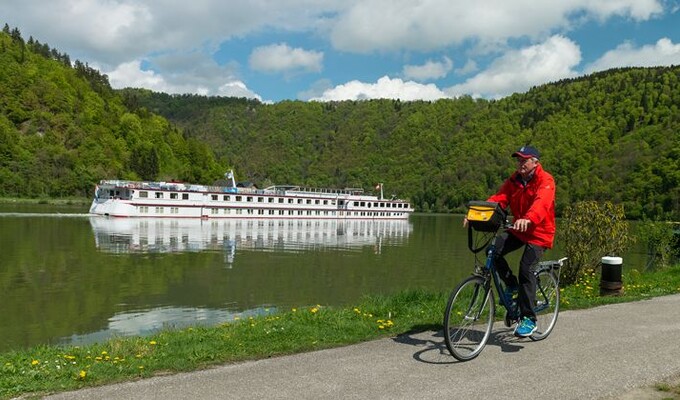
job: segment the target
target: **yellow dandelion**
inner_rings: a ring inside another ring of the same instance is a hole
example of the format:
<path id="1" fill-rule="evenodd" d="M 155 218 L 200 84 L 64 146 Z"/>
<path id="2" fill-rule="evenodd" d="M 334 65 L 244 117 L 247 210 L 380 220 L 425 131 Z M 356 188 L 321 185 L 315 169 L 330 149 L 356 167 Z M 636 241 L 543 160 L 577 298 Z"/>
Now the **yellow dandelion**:
<path id="1" fill-rule="evenodd" d="M 152 346 L 157 344 L 158 343 L 154 340 L 153 340 L 149 342 L 150 346 L 151 344 Z"/>
<path id="2" fill-rule="evenodd" d="M 101 353 L 102 355 L 106 355 L 109 353 L 106 351 L 102 351 Z"/>
<path id="3" fill-rule="evenodd" d="M 313 307 L 310 311 L 312 313 L 316 313 L 318 312 L 318 308 L 317 307 Z"/>
<path id="4" fill-rule="evenodd" d="M 82 369 L 79 373 L 79 377 L 82 381 L 83 380 L 86 378 L 87 374 L 87 372 L 83 370 Z"/>
<path id="5" fill-rule="evenodd" d="M 32 360 L 31 365 L 33 365 L 34 366 L 39 364 L 40 363 L 39 360 Z"/>
<path id="6" fill-rule="evenodd" d="M 297 312 L 297 310 L 298 309 L 294 308 L 293 307 L 292 312 L 296 313 L 294 312 Z"/>
<path id="7" fill-rule="evenodd" d="M 385 329 L 384 325 L 379 325 L 378 328 L 382 330 L 383 329 Z"/>
<path id="8" fill-rule="evenodd" d="M 358 314 L 362 313 L 361 312 L 358 308 L 354 308 L 353 311 Z"/>

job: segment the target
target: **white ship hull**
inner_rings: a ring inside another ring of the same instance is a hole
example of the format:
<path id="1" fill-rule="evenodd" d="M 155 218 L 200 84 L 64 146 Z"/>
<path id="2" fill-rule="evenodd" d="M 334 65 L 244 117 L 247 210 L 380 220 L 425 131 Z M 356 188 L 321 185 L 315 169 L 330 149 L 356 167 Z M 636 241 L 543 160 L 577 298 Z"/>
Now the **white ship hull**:
<path id="1" fill-rule="evenodd" d="M 256 218 L 279 219 L 406 219 L 413 209 L 407 201 L 396 199 L 383 199 L 379 196 L 367 195 L 356 189 L 335 190 L 329 189 L 304 189 L 297 187 L 273 187 L 262 189 L 192 185 L 173 183 L 155 182 L 103 181 L 96 187 L 95 196 L 89 210 L 90 214 L 117 217 L 188 218 Z"/>

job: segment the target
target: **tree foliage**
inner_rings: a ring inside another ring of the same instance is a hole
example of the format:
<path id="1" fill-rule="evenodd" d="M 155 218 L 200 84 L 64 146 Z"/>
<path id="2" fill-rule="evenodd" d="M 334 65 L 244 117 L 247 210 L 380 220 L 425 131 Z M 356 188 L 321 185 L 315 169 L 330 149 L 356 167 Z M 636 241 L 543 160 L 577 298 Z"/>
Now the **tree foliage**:
<path id="1" fill-rule="evenodd" d="M 11 30 L 6 24 L 0 37 L 0 196 L 37 197 L 90 196 L 95 183 L 101 179 L 111 178 L 148 179 L 193 179 L 198 177 L 193 170 L 198 164 L 203 170 L 199 177 L 208 184 L 207 177 L 219 175 L 224 168 L 219 166 L 208 146 L 190 138 L 185 138 L 181 132 L 164 118 L 141 109 L 131 112 L 125 106 L 121 95 L 110 87 L 107 76 L 77 60 L 72 67 L 69 57 L 32 38 L 25 42 L 16 28 Z M 197 164 L 194 153 L 199 153 L 201 158 Z"/>
<path id="2" fill-rule="evenodd" d="M 569 259 L 567 266 L 562 273 L 562 279 L 568 284 L 573 283 L 584 271 L 596 269 L 600 264 L 602 256 L 621 256 L 632 241 L 629 231 L 629 226 L 626 222 L 622 205 L 615 205 L 608 201 L 600 203 L 593 201 L 581 201 L 568 206 L 565 210 L 564 216 L 560 222 L 558 233 L 566 255 Z"/>
<path id="3" fill-rule="evenodd" d="M 71 67 L 69 58 L 32 38 L 25 44 L 20 33 L 7 27 L 0 40 L 0 196 L 56 196 L 89 195 L 96 180 L 107 178 L 135 178 L 176 179 L 206 183 L 219 179 L 228 168 L 234 168 L 238 179 L 262 185 L 269 183 L 371 188 L 383 182 L 386 196 L 408 197 L 418 210 L 436 212 L 463 211 L 466 201 L 487 198 L 515 168 L 509 154 L 527 142 L 541 149 L 543 166 L 554 175 L 557 183 L 557 211 L 560 215 L 568 205 L 583 201 L 610 202 L 623 205 L 628 218 L 680 218 L 680 67 L 661 67 L 616 69 L 548 84 L 495 101 L 465 97 L 432 101 L 379 100 L 326 102 L 284 101 L 268 105 L 252 99 L 163 94 L 140 89 L 111 90 L 106 76 L 77 60 Z M 157 156 L 157 164 L 144 158 Z"/>

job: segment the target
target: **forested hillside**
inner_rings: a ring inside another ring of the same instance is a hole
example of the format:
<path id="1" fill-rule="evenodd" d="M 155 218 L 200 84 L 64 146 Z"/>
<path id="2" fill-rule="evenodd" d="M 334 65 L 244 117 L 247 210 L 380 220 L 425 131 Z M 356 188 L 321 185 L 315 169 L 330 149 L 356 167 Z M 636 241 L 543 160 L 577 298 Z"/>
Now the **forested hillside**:
<path id="1" fill-rule="evenodd" d="M 680 67 L 614 70 L 546 85 L 497 101 L 475 100 L 468 97 L 432 102 L 402 102 L 389 100 L 374 100 L 357 102 L 313 103 L 291 101 L 268 105 L 242 99 L 223 99 L 198 96 L 173 96 L 141 90 L 127 90 L 122 94 L 131 108 L 145 107 L 168 118 L 184 129 L 187 135 L 210 144 L 217 156 L 235 167 L 239 176 L 258 182 L 299 183 L 322 185 L 371 187 L 374 183 L 383 182 L 389 191 L 412 199 L 421 210 L 447 211 L 457 209 L 470 199 L 486 198 L 515 167 L 510 154 L 521 145 L 530 142 L 542 151 L 544 167 L 554 174 L 558 184 L 558 212 L 573 201 L 594 199 L 624 203 L 628 217 L 680 218 Z"/>
<path id="2" fill-rule="evenodd" d="M 529 142 L 542 150 L 544 167 L 555 175 L 558 187 L 558 212 L 574 201 L 592 199 L 623 203 L 628 217 L 680 218 L 680 67 L 620 69 L 545 85 L 495 102 L 467 97 L 431 102 L 404 102 L 389 100 L 350 101 L 325 103 L 290 101 L 267 105 L 254 100 L 155 93 L 140 89 L 111 90 L 106 77 L 77 61 L 72 68 L 67 57 L 8 29 L 0 37 L 0 195 L 22 197 L 88 195 L 97 180 L 107 178 L 177 179 L 206 183 L 219 179 L 227 168 L 234 168 L 238 180 L 250 180 L 259 185 L 294 183 L 315 186 L 371 188 L 381 181 L 388 195 L 410 198 L 420 211 L 458 211 L 468 200 L 486 198 L 516 166 L 509 155 L 520 146 Z"/>
<path id="3" fill-rule="evenodd" d="M 175 178 L 189 180 L 211 180 L 221 172 L 207 146 L 195 140 L 185 140 L 181 131 L 172 126 L 165 118 L 140 110 L 134 113 L 128 111 L 119 94 L 110 88 L 108 78 L 86 64 L 76 61 L 71 65 L 69 57 L 31 38 L 24 40 L 18 30 L 5 26 L 0 36 L 0 196 L 33 197 L 91 196 L 96 182 L 103 178 Z"/>

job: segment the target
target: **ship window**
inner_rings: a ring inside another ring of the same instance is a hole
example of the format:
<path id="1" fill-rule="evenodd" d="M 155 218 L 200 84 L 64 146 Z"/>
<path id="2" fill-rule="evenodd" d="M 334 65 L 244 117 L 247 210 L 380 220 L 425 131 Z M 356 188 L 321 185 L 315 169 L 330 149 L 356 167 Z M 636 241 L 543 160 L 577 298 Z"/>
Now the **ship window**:
<path id="1" fill-rule="evenodd" d="M 306 202 L 306 204 L 311 204 L 311 199 L 307 199 Z"/>
<path id="2" fill-rule="evenodd" d="M 253 197 L 251 196 L 247 196 L 246 201 L 249 202 L 253 202 Z"/>
<path id="3" fill-rule="evenodd" d="M 268 200 L 269 203 L 272 203 L 276 200 L 272 197 L 270 197 Z"/>
<path id="4" fill-rule="evenodd" d="M 291 204 L 295 201 L 291 198 L 289 198 L 288 201 L 289 204 Z"/>
<path id="5" fill-rule="evenodd" d="M 300 204 L 302 203 L 302 199 L 297 199 L 297 203 Z"/>
<path id="6" fill-rule="evenodd" d="M 184 200 L 188 200 L 189 198 L 189 194 L 187 193 L 183 193 L 182 195 L 182 199 Z"/>
<path id="7" fill-rule="evenodd" d="M 223 201 L 230 201 L 230 196 L 228 195 L 224 195 L 223 197 Z"/>
<path id="8" fill-rule="evenodd" d="M 164 210 L 164 207 L 156 207 L 155 210 L 156 214 L 163 214 Z"/>
<path id="9" fill-rule="evenodd" d="M 155 192 L 155 196 L 158 200 L 159 199 L 163 198 L 163 193 L 161 192 Z"/>
<path id="10" fill-rule="evenodd" d="M 324 200 L 323 203 L 325 205 L 329 204 L 328 203 L 328 200 Z"/>
<path id="11" fill-rule="evenodd" d="M 173 199 L 178 199 L 178 194 L 176 193 L 170 193 L 170 198 Z"/>
<path id="12" fill-rule="evenodd" d="M 315 204 L 320 204 L 320 200 L 316 199 L 318 200 L 315 200 Z"/>
<path id="13" fill-rule="evenodd" d="M 365 202 L 362 201 L 361 203 L 361 207 L 365 207 Z"/>
<path id="14" fill-rule="evenodd" d="M 214 201 L 217 201 L 218 199 L 218 195 L 211 195 L 211 199 Z"/>
<path id="15" fill-rule="evenodd" d="M 148 192 L 146 191 L 140 191 L 139 193 L 139 197 L 142 198 L 148 198 Z"/>
<path id="16" fill-rule="evenodd" d="M 262 197 L 258 197 L 257 201 L 260 202 L 264 202 L 264 198 Z"/>
<path id="17" fill-rule="evenodd" d="M 242 196 L 236 196 L 235 199 L 235 201 L 240 202 L 242 201 Z"/>
<path id="18" fill-rule="evenodd" d="M 359 206 L 359 202 L 358 201 L 354 201 L 354 205 L 353 203 L 354 206 Z"/>

